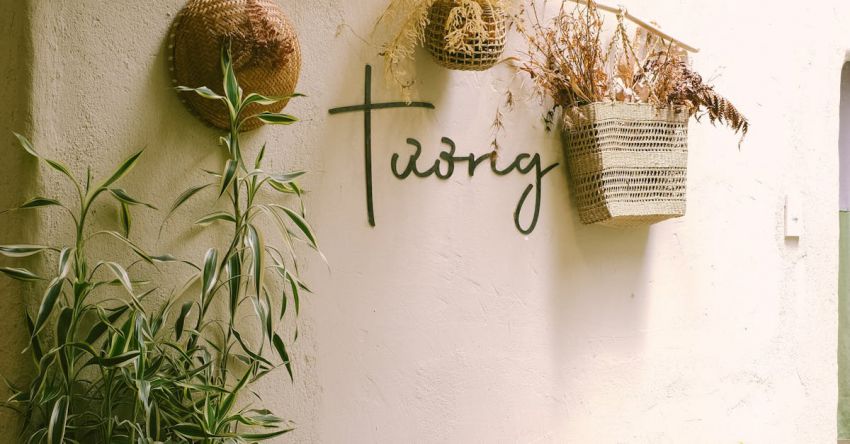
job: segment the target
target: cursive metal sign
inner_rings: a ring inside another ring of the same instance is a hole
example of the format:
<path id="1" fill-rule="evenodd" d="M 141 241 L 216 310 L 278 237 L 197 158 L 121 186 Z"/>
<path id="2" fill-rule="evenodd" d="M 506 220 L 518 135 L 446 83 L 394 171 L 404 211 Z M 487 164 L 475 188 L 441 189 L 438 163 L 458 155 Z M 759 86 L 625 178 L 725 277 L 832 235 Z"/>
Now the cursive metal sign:
<path id="1" fill-rule="evenodd" d="M 450 179 L 456 170 L 456 164 L 465 162 L 468 175 L 472 178 L 482 162 L 489 161 L 491 172 L 502 177 L 515 171 L 523 175 L 534 173 L 535 181 L 526 186 L 517 204 L 514 214 L 514 222 L 517 229 L 524 234 L 530 234 L 536 227 L 539 217 L 542 193 L 542 178 L 557 167 L 559 163 L 543 166 L 540 154 L 519 153 L 507 167 L 501 168 L 497 165 L 497 156 L 492 152 L 476 155 L 472 153 L 460 156 L 456 155 L 456 143 L 447 137 L 442 137 L 441 142 L 448 147 L 441 152 L 431 166 L 424 169 L 419 168 L 419 161 L 422 154 L 422 145 L 417 139 L 407 138 L 407 144 L 414 148 L 414 152 L 410 154 L 407 163 L 402 169 L 399 165 L 401 154 L 393 153 L 391 160 L 392 175 L 401 180 L 407 179 L 411 174 L 419 178 L 435 177 L 444 180 Z M 353 112 L 364 112 L 364 148 L 367 212 L 369 224 L 375 227 L 372 175 L 372 158 L 371 115 L 372 110 L 401 108 L 418 108 L 435 109 L 433 104 L 425 102 L 397 102 L 371 103 L 371 65 L 365 65 L 365 87 L 364 102 L 359 105 L 340 107 L 329 110 L 331 115 Z M 522 212 L 532 191 L 534 191 L 534 203 L 532 220 L 524 227 L 520 220 Z"/>

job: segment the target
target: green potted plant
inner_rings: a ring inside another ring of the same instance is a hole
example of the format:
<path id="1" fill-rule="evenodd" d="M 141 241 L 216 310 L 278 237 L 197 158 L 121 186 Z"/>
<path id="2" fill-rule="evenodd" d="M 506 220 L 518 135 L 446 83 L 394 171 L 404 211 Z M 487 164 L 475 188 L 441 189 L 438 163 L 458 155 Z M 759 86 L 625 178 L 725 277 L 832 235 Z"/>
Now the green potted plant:
<path id="1" fill-rule="evenodd" d="M 18 207 L 18 211 L 55 207 L 66 212 L 76 234 L 68 245 L 51 237 L 42 245 L 0 245 L 0 254 L 15 258 L 46 254 L 56 254 L 58 267 L 43 277 L 25 268 L 0 268 L 0 273 L 22 281 L 47 284 L 35 315 L 26 317 L 31 339 L 28 349 L 37 371 L 27 387 L 10 387 L 12 394 L 3 406 L 19 411 L 25 421 L 21 442 L 151 443 L 166 442 L 244 443 L 264 441 L 291 431 L 293 426 L 263 407 L 245 403 L 245 396 L 254 382 L 281 368 L 294 378 L 288 346 L 294 340 L 284 327 L 298 315 L 300 295 L 309 290 L 299 278 L 295 241 L 317 248 L 316 237 L 305 218 L 301 190 L 296 181 L 304 172 L 272 173 L 261 170 L 265 147 L 261 148 L 252 164 L 245 163 L 238 127 L 252 117 L 273 124 L 290 124 L 298 120 L 286 114 L 245 112 L 253 103 L 268 104 L 287 99 L 242 93 L 227 50 L 222 51 L 223 96 L 204 87 L 191 90 L 207 99 L 222 101 L 230 112 L 230 128 L 223 140 L 226 158 L 220 172 L 210 172 L 210 181 L 186 190 L 171 206 L 169 215 L 190 199 L 209 189 L 214 199 L 228 198 L 231 209 L 212 213 L 197 221 L 198 225 L 226 224 L 231 236 L 222 246 L 210 248 L 198 264 L 168 255 L 153 256 L 130 238 L 133 207 L 154 207 L 140 201 L 116 185 L 136 164 L 142 152 L 130 156 L 105 180 L 95 181 L 89 173 L 79 181 L 63 163 L 41 156 L 23 136 L 18 137 L 24 149 L 67 178 L 78 199 L 71 203 L 37 196 Z M 112 198 L 120 213 L 115 229 L 93 227 L 90 216 L 93 203 Z M 129 255 L 121 263 L 93 258 L 89 246 L 100 238 L 123 245 Z M 187 284 L 170 293 L 154 284 L 160 266 L 179 274 Z M 259 219 L 273 220 L 284 240 L 284 245 L 266 242 Z M 269 192 L 296 198 L 295 208 L 264 197 Z M 243 321 L 252 312 L 255 324 Z M 154 303 L 156 293 L 167 302 Z"/>

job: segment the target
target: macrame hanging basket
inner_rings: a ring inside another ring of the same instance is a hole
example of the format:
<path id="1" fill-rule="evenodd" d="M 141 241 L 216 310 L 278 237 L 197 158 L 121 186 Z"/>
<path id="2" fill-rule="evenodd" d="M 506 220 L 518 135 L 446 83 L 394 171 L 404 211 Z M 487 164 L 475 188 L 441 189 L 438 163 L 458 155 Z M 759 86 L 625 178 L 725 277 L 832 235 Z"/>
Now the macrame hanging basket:
<path id="1" fill-rule="evenodd" d="M 507 31 L 507 16 L 501 8 L 492 6 L 488 1 L 479 1 L 482 11 L 481 18 L 483 22 L 485 31 L 484 35 L 467 36 L 464 41 L 465 50 L 452 51 L 448 47 L 447 36 L 450 31 L 448 26 L 452 10 L 460 5 L 457 0 L 437 0 L 431 7 L 428 17 L 429 21 L 425 31 L 425 45 L 437 63 L 442 66 L 449 69 L 471 71 L 483 71 L 497 64 L 504 50 Z"/>
<path id="2" fill-rule="evenodd" d="M 299 76 L 301 61 L 300 47 L 293 26 L 274 0 L 189 0 L 174 21 L 169 38 L 170 69 L 174 86 L 200 87 L 205 86 L 219 94 L 223 94 L 221 60 L 221 46 L 230 42 L 234 69 L 241 87 L 246 93 L 253 92 L 269 96 L 289 96 L 294 92 Z M 228 129 L 230 124 L 227 106 L 219 101 L 205 99 L 193 93 L 183 92 L 181 98 L 191 111 L 207 123 L 219 128 Z M 285 107 L 287 100 L 269 106 L 251 105 L 246 112 L 250 115 L 265 111 L 278 112 Z M 258 119 L 252 119 L 244 123 L 241 130 L 251 130 L 263 125 Z"/>
<path id="3" fill-rule="evenodd" d="M 660 108 L 650 104 L 614 103 L 595 103 L 564 110 L 563 139 L 571 187 L 582 223 L 615 226 L 645 225 L 685 215 L 686 205 L 687 145 L 689 115 L 685 109 L 665 107 Z"/>

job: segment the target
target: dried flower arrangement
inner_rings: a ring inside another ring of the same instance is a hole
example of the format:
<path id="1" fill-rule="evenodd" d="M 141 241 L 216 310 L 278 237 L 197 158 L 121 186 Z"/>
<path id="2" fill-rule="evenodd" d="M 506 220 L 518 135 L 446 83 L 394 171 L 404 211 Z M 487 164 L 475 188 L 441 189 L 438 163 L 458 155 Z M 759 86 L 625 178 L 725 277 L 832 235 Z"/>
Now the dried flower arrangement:
<path id="1" fill-rule="evenodd" d="M 528 14 L 521 13 L 516 22 L 519 32 L 526 38 L 529 49 L 516 63 L 520 72 L 526 72 L 534 82 L 536 93 L 553 104 L 546 116 L 547 129 L 551 129 L 559 110 L 569 180 L 581 223 L 614 226 L 645 225 L 684 215 L 686 210 L 688 119 L 707 115 L 711 122 L 725 124 L 744 137 L 750 127 L 747 119 L 727 100 L 715 92 L 688 64 L 687 54 L 673 43 L 642 29 L 631 39 L 624 25 L 625 12 L 621 10 L 611 40 L 603 45 L 603 21 L 593 0 L 583 0 L 573 10 L 567 10 L 564 1 L 551 23 L 542 24 L 533 0 Z M 494 127 L 497 131 L 501 126 L 502 113 L 498 110 Z M 514 98 L 509 94 L 508 107 Z"/>
<path id="2" fill-rule="evenodd" d="M 425 44 L 438 63 L 450 69 L 473 70 L 485 70 L 497 62 L 504 48 L 508 14 L 518 5 L 518 0 L 393 0 L 377 21 L 375 28 L 392 30 L 392 37 L 383 45 L 381 54 L 385 61 L 385 78 L 400 88 L 407 100 L 415 81 L 411 70 L 417 45 Z"/>
<path id="3" fill-rule="evenodd" d="M 586 2 L 569 11 L 563 3 L 550 25 L 543 25 L 533 1 L 528 14 L 520 14 L 521 20 L 517 21 L 518 30 L 527 39 L 529 51 L 521 56 L 517 64 L 520 70 L 530 75 L 541 95 L 553 100 L 553 107 L 547 115 L 547 123 L 551 124 L 558 108 L 565 109 L 596 102 L 646 103 L 664 107 L 683 107 L 697 120 L 707 114 L 710 121 L 725 124 L 743 136 L 748 132 L 749 122 L 728 100 L 721 96 L 690 67 L 686 53 L 672 43 L 639 29 L 634 38 L 629 38 L 621 16 L 609 44 L 602 45 L 603 21 L 593 0 Z"/>

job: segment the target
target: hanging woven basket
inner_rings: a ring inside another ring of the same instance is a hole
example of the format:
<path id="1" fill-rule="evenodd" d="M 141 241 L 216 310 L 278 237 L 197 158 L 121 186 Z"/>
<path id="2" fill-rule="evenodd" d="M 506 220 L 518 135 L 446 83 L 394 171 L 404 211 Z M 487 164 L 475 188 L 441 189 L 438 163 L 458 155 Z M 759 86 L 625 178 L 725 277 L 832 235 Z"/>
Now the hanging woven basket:
<path id="1" fill-rule="evenodd" d="M 658 108 L 652 104 L 610 103 L 595 103 L 569 109 L 564 112 L 563 140 L 572 193 L 576 201 L 581 221 L 586 224 L 599 224 L 611 226 L 625 226 L 649 224 L 685 215 L 686 205 L 687 141 L 688 112 L 680 108 Z"/>
<path id="2" fill-rule="evenodd" d="M 234 69 L 241 87 L 247 92 L 254 92 L 269 96 L 289 96 L 294 92 L 299 76 L 301 60 L 300 48 L 294 28 L 274 0 L 190 0 L 180 12 L 173 23 L 169 39 L 170 69 L 174 86 L 185 86 L 194 88 L 205 86 L 219 94 L 223 94 L 221 65 L 220 61 L 222 45 L 230 42 Z M 230 123 L 226 105 L 219 101 L 205 99 L 193 93 L 183 92 L 180 98 L 199 118 L 216 127 L 227 129 Z M 264 106 L 256 104 L 250 106 L 246 112 L 250 115 L 265 111 L 278 112 L 287 104 L 285 100 L 272 105 Z M 241 130 L 251 130 L 263 125 L 258 119 L 252 119 L 244 123 Z"/>
<path id="3" fill-rule="evenodd" d="M 483 71 L 495 65 L 499 60 L 504 50 L 507 31 L 507 17 L 503 9 L 493 6 L 489 1 L 479 1 L 482 11 L 481 17 L 485 31 L 483 35 L 467 36 L 464 41 L 464 50 L 453 51 L 448 48 L 446 36 L 449 32 L 448 25 L 452 10 L 460 4 L 455 0 L 437 0 L 431 7 L 428 17 L 429 21 L 425 31 L 425 45 L 437 63 L 445 68 L 457 70 L 476 71 Z"/>

